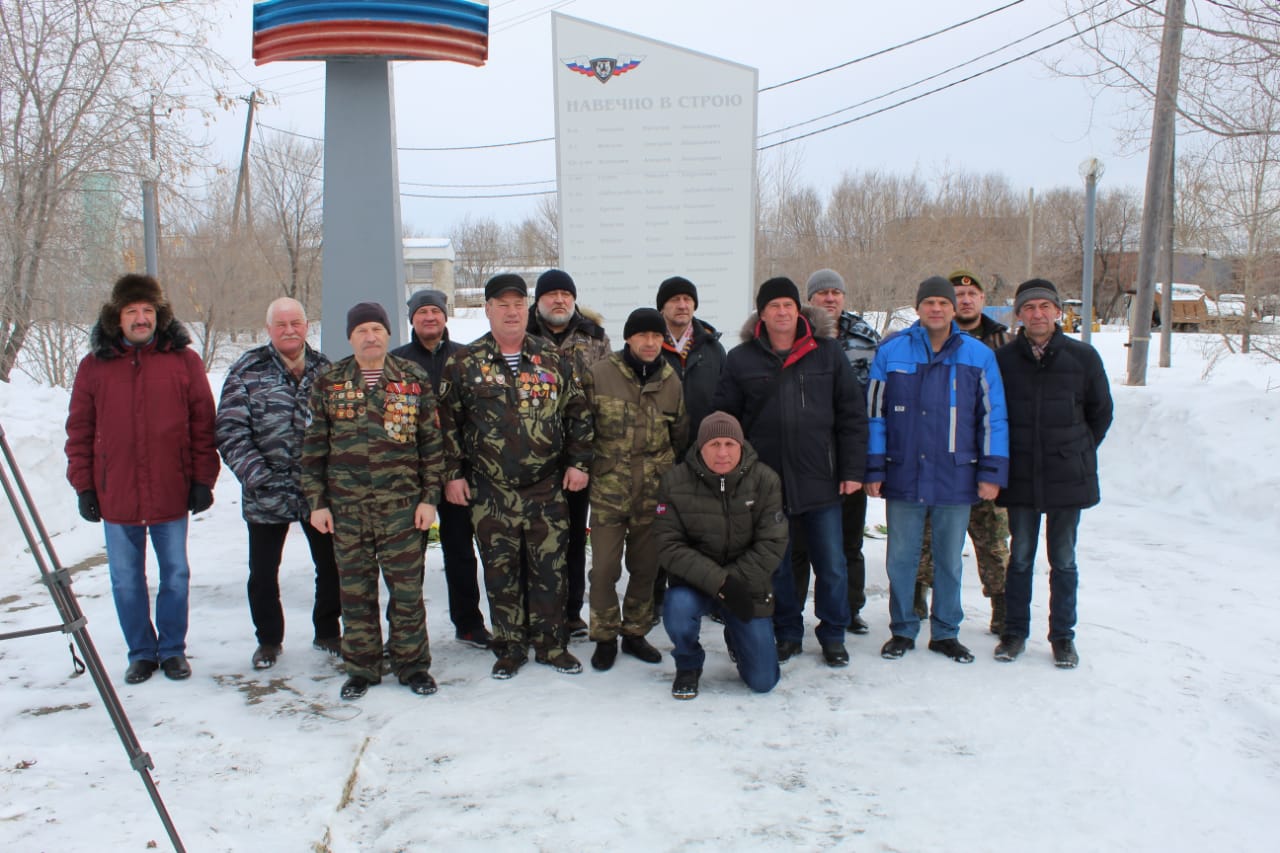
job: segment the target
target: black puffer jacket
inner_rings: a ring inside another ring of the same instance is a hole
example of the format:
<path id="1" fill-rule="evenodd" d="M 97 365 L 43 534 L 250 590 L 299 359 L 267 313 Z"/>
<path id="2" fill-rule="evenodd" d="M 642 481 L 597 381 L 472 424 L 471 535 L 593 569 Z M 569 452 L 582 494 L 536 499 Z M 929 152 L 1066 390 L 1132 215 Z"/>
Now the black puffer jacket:
<path id="1" fill-rule="evenodd" d="M 730 572 L 745 581 L 753 592 L 756 618 L 773 615 L 772 575 L 785 553 L 788 539 L 788 522 L 782 511 L 781 487 L 777 475 L 759 460 L 753 448 L 747 442 L 738 468 L 722 477 L 708 470 L 700 455 L 698 444 L 691 448 L 683 462 L 668 470 L 662 477 L 653 532 L 657 544 L 659 565 L 667 570 L 670 584 L 689 586 L 714 597 Z"/>
<path id="2" fill-rule="evenodd" d="M 720 341 L 721 333 L 709 324 L 695 317 L 692 321 L 692 339 L 689 351 L 683 360 L 672 345 L 668 337 L 664 338 L 662 356 L 675 370 L 682 383 L 684 400 L 690 421 L 689 436 L 696 436 L 701 421 L 714 410 L 711 405 L 727 355 Z"/>
<path id="3" fill-rule="evenodd" d="M 1068 337 L 1058 328 L 1050 340 L 1042 359 L 1037 361 L 1023 331 L 996 353 L 1004 385 L 1009 427 L 1009 479 L 996 501 L 999 506 L 1028 507 L 1042 511 L 1091 507 L 1100 501 L 1096 451 L 1113 420 L 1113 406 L 1108 380 L 1100 356 L 1091 346 Z"/>
<path id="4" fill-rule="evenodd" d="M 743 328 L 743 343 L 729 351 L 711 409 L 735 415 L 760 458 L 782 478 L 786 513 L 799 514 L 839 502 L 839 482 L 864 480 L 868 434 L 865 397 L 840 344 L 834 338 L 835 322 L 824 310 L 806 305 L 798 322 L 797 338 L 786 360 L 771 350 L 763 325 L 753 313 Z"/>

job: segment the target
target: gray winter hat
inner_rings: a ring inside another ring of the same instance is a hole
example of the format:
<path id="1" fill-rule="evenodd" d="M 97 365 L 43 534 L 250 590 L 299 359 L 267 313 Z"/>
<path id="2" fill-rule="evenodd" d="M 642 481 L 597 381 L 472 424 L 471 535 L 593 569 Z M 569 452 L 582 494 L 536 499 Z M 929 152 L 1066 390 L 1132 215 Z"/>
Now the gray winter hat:
<path id="1" fill-rule="evenodd" d="M 745 441 L 744 435 L 738 420 L 728 413 L 721 411 L 716 411 L 705 417 L 700 424 L 697 436 L 697 445 L 701 446 L 714 438 L 722 437 L 731 439 L 742 445 Z"/>
<path id="2" fill-rule="evenodd" d="M 932 276 L 921 282 L 918 287 L 915 304 L 917 308 L 926 298 L 937 297 L 944 298 L 951 302 L 954 308 L 956 303 L 955 288 L 949 280 L 938 276 Z"/>
<path id="3" fill-rule="evenodd" d="M 1019 312 L 1026 302 L 1039 299 L 1048 300 L 1061 309 L 1061 301 L 1055 285 L 1046 279 L 1037 278 L 1026 281 L 1019 285 L 1015 294 L 1015 315 Z"/>
<path id="4" fill-rule="evenodd" d="M 820 269 L 812 274 L 808 280 L 806 287 L 806 299 L 811 300 L 816 293 L 823 290 L 834 289 L 843 293 L 847 292 L 845 283 L 840 274 L 830 269 Z"/>
<path id="5" fill-rule="evenodd" d="M 429 289 L 423 289 L 413 293 L 407 301 L 409 323 L 412 324 L 414 314 L 421 308 L 429 305 L 436 307 L 443 313 L 447 314 L 447 299 L 445 294 L 439 290 Z"/>

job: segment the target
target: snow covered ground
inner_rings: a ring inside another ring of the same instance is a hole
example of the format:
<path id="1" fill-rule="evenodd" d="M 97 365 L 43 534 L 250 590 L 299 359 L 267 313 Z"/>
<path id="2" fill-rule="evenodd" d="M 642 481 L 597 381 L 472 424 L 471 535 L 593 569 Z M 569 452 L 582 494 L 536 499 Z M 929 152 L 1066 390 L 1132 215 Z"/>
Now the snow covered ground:
<path id="1" fill-rule="evenodd" d="M 1212 336 L 1177 336 L 1172 369 L 1150 368 L 1148 388 L 1124 388 L 1124 332 L 1094 335 L 1112 377 L 1118 416 L 1102 452 L 1104 504 L 1086 513 L 1080 537 L 1079 670 L 1054 669 L 1045 639 L 1047 579 L 1038 573 L 1029 652 L 1015 664 L 996 663 L 972 555 L 966 556 L 964 640 L 979 658 L 965 667 L 920 648 L 897 663 L 877 656 L 889 630 L 883 541 L 867 540 L 870 636 L 849 638 L 852 666 L 829 671 L 811 638 L 771 695 L 753 696 L 737 680 L 712 623 L 703 635 L 710 654 L 699 699 L 688 703 L 670 699 L 671 660 L 650 667 L 623 655 L 613 671 L 568 677 L 532 663 L 509 683 L 490 679 L 491 656 L 453 642 L 438 549 L 428 557 L 428 610 L 438 694 L 423 699 L 388 680 L 355 704 L 339 702 L 340 666 L 309 646 L 310 571 L 301 534 L 290 537 L 281 576 L 289 631 L 278 667 L 261 674 L 248 665 L 255 645 L 244 592 L 246 544 L 236 480 L 224 469 L 215 506 L 192 524 L 191 681 L 124 685 L 125 653 L 110 597 L 99 526 L 81 522 L 64 475 L 65 392 L 24 384 L 0 385 L 0 417 L 64 564 L 75 569 L 75 592 L 181 836 L 190 850 L 539 850 L 880 850 L 884 851 L 1273 850 L 1280 831 L 1280 571 L 1280 525 L 1280 364 L 1240 355 L 1215 356 Z M 0 850 L 140 850 L 169 841 L 88 677 L 71 678 L 66 638 L 57 634 L 0 642 Z M 0 511 L 0 633 L 58 621 L 7 508 Z M 460 340 L 481 326 L 473 319 L 450 324 Z M 665 653 L 671 646 L 660 628 L 649 636 Z M 872 525 L 883 520 L 883 503 L 872 500 Z"/>

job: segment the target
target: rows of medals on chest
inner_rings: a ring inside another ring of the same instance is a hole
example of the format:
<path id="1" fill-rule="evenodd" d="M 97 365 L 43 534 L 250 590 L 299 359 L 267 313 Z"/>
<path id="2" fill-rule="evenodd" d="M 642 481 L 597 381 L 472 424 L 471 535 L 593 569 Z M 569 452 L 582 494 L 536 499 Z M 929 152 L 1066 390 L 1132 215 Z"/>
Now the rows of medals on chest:
<path id="1" fill-rule="evenodd" d="M 522 371 L 514 376 L 509 376 L 509 369 L 504 365 L 486 365 L 480 365 L 480 374 L 473 377 L 473 384 L 497 385 L 513 387 L 518 393 L 521 408 L 540 407 L 544 400 L 556 400 L 558 395 L 556 378 L 554 374 L 543 371 L 534 372 Z"/>
<path id="2" fill-rule="evenodd" d="M 385 393 L 384 416 L 384 427 L 390 432 L 398 432 L 405 428 L 410 427 L 416 422 L 418 407 L 418 395 L 395 392 L 390 390 Z M 329 401 L 334 410 L 334 416 L 339 419 L 350 419 L 364 415 L 366 411 L 365 400 L 365 391 L 349 381 L 343 385 L 334 387 L 329 390 Z"/>

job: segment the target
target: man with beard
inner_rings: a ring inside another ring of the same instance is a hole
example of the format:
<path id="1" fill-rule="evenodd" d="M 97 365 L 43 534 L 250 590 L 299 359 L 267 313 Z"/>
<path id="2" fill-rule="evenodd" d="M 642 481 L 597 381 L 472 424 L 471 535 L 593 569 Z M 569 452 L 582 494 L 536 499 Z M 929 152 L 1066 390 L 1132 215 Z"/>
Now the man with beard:
<path id="1" fill-rule="evenodd" d="M 580 388 L 587 369 L 610 354 L 610 343 L 600 316 L 576 305 L 577 290 L 573 279 L 566 271 L 552 268 L 539 275 L 535 289 L 535 304 L 529 308 L 527 332 L 549 340 L 564 358 L 572 376 L 572 382 Z M 565 554 L 568 589 L 566 602 L 565 629 L 571 637 L 587 636 L 588 627 L 581 617 L 585 593 L 585 554 L 589 505 L 588 491 L 584 489 L 567 493 L 569 516 L 568 542 Z"/>

